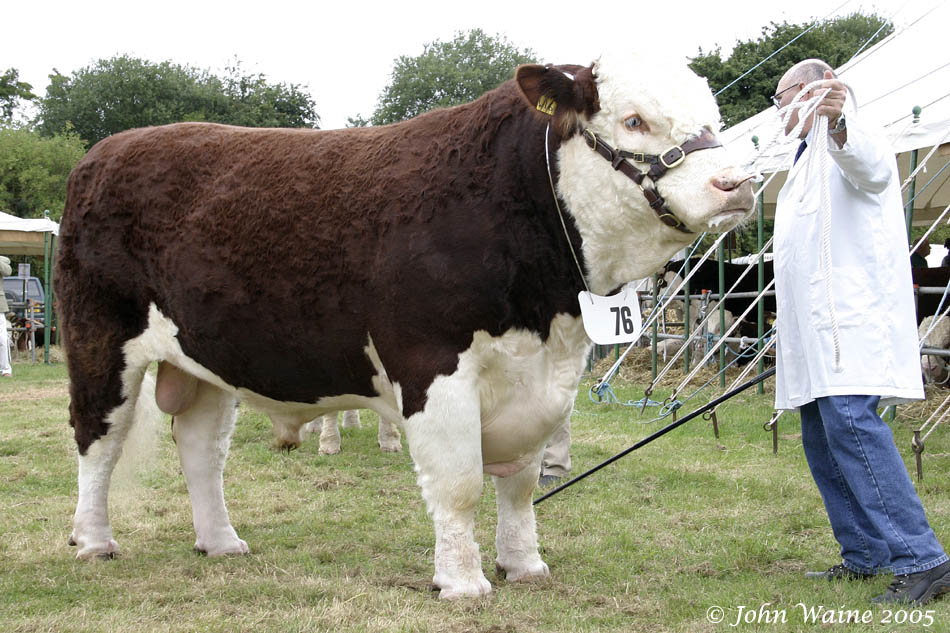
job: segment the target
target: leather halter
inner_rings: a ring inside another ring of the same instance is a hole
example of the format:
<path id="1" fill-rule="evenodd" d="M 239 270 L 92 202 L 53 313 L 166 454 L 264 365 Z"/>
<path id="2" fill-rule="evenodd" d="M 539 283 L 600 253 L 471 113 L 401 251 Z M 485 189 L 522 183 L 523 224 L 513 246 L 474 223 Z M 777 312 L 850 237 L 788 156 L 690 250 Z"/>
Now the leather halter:
<path id="1" fill-rule="evenodd" d="M 697 137 L 688 140 L 682 144 L 673 146 L 660 155 L 655 155 L 614 149 L 589 128 L 585 128 L 582 135 L 589 147 L 611 163 L 612 168 L 621 172 L 636 183 L 661 222 L 670 227 L 685 233 L 693 233 L 666 205 L 665 201 L 656 188 L 656 182 L 669 170 L 681 164 L 689 153 L 699 150 L 720 147 L 721 143 L 710 131 L 704 128 Z M 641 171 L 626 159 L 650 164 L 649 170 Z M 653 184 L 642 185 L 645 177 L 649 177 Z"/>

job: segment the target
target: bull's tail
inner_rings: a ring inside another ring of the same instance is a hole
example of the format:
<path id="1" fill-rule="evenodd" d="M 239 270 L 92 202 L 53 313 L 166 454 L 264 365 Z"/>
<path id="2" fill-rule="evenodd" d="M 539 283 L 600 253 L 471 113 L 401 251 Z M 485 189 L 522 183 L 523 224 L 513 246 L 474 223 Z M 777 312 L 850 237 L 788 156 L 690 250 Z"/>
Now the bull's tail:
<path id="1" fill-rule="evenodd" d="M 159 441 L 159 432 L 166 417 L 157 404 L 155 396 L 155 376 L 150 372 L 145 372 L 134 406 L 131 425 L 125 440 L 121 455 L 113 473 L 113 482 L 114 490 L 120 493 L 127 492 L 136 488 L 136 475 L 147 471 L 154 463 Z"/>

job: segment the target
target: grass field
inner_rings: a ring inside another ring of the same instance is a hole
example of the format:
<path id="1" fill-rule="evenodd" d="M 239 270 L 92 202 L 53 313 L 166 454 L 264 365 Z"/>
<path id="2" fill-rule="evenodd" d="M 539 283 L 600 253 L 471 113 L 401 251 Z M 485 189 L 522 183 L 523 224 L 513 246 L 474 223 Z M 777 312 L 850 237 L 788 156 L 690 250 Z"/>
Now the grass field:
<path id="1" fill-rule="evenodd" d="M 771 412 L 771 395 L 744 394 L 719 410 L 720 439 L 714 438 L 710 422 L 695 420 L 536 507 L 540 542 L 553 577 L 535 584 L 509 584 L 494 571 L 494 489 L 487 477 L 475 533 L 493 594 L 485 599 L 446 603 L 431 591 L 433 534 L 407 454 L 383 454 L 376 447 L 375 417 L 365 411 L 363 429 L 343 431 L 343 454 L 318 457 L 316 436 L 290 454 L 273 450 L 269 419 L 242 407 L 225 476 L 225 490 L 234 527 L 252 548 L 249 556 L 211 559 L 192 553 L 194 537 L 187 494 L 167 425 L 158 429 L 154 457 L 138 461 L 135 474 L 119 475 L 110 503 L 114 529 L 123 554 L 115 561 L 80 562 L 66 543 L 76 496 L 76 453 L 67 422 L 68 398 L 65 366 L 18 363 L 12 379 L 0 380 L 0 631 L 452 631 L 480 633 L 551 631 L 693 632 L 747 630 L 950 631 L 950 598 L 920 610 L 891 613 L 869 607 L 868 600 L 885 589 L 888 577 L 852 584 L 807 581 L 801 572 L 838 562 L 837 548 L 802 453 L 797 416 L 785 415 L 779 422 L 779 452 L 773 455 L 771 434 L 762 429 Z M 587 395 L 588 382 L 579 392 L 573 426 L 574 473 L 588 469 L 664 425 L 628 407 L 593 404 Z M 938 429 L 927 442 L 920 494 L 937 535 L 950 545 L 950 427 Z M 907 406 L 893 427 L 908 469 L 915 471 L 910 439 L 926 408 Z M 821 609 L 852 610 L 870 624 L 810 623 L 808 615 Z M 617 380 L 613 387 L 621 400 L 642 398 L 642 385 Z M 682 410 L 687 413 L 699 403 L 696 397 Z"/>

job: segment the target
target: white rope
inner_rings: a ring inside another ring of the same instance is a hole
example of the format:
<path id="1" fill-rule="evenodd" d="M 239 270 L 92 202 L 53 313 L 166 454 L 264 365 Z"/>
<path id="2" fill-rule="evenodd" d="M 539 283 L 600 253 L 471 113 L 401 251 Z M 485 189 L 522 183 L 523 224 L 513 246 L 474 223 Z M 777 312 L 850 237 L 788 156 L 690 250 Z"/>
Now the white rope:
<path id="1" fill-rule="evenodd" d="M 762 348 L 740 373 L 730 386 L 726 390 L 726 392 L 731 391 L 739 385 L 757 365 L 759 361 L 770 351 L 775 347 L 778 335 L 777 334 L 771 337 Z"/>
<path id="2" fill-rule="evenodd" d="M 824 89 L 807 100 L 803 97 L 812 90 L 818 90 L 823 80 L 817 80 L 803 87 L 788 106 L 780 110 L 780 119 L 784 120 L 791 112 L 798 111 L 798 122 L 788 135 L 794 138 L 799 138 L 807 120 L 812 119 L 813 132 L 810 136 L 813 146 L 807 156 L 803 156 L 806 182 L 815 182 L 817 177 L 819 185 L 819 209 L 821 228 L 819 261 L 823 282 L 826 305 L 828 310 L 832 328 L 833 361 L 833 372 L 842 373 L 840 342 L 840 334 L 834 297 L 832 269 L 831 244 L 832 216 L 830 189 L 830 175 L 827 162 L 830 158 L 828 154 L 829 133 L 827 116 L 817 116 L 818 106 L 831 89 Z M 856 101 L 850 87 L 845 84 L 855 109 Z M 803 186 L 800 201 L 804 200 L 808 188 Z M 820 173 L 814 175 L 816 168 Z"/>
<path id="3" fill-rule="evenodd" d="M 653 312 L 644 323 L 636 339 L 625 350 L 599 381 L 595 383 L 595 387 L 607 383 L 611 379 L 635 345 L 636 341 L 643 336 L 650 326 L 658 319 L 665 324 L 665 311 L 672 302 L 676 300 L 680 290 L 692 277 L 699 268 L 712 254 L 728 233 L 722 233 L 714 242 L 702 257 L 699 262 L 676 287 L 674 292 L 672 287 L 668 288 L 663 295 L 656 300 L 658 305 L 653 308 Z M 762 196 L 766 188 L 779 173 L 775 172 L 770 175 L 755 193 L 754 197 Z M 771 238 L 768 244 L 758 253 L 760 258 L 771 243 Z M 676 361 L 678 355 L 668 363 L 666 369 Z M 651 384 L 655 386 L 659 381 L 659 375 Z M 664 360 L 666 360 L 666 354 L 664 350 Z"/>
<path id="4" fill-rule="evenodd" d="M 916 251 L 923 241 L 924 242 L 935 229 L 937 225 L 950 210 L 950 204 L 949 204 L 934 221 L 918 241 L 910 248 L 909 252 L 912 253 Z M 950 223 L 949 219 L 947 223 Z"/>
<path id="5" fill-rule="evenodd" d="M 806 167 L 811 167 L 817 161 L 820 172 L 820 199 L 819 212 L 821 216 L 821 241 L 820 264 L 825 294 L 826 303 L 832 327 L 832 340 L 834 351 L 834 360 L 833 371 L 840 374 L 843 370 L 841 365 L 840 334 L 834 296 L 831 246 L 832 214 L 829 175 L 827 168 L 828 154 L 828 118 L 824 116 L 819 116 L 816 122 L 815 144 L 813 158 Z"/>
<path id="6" fill-rule="evenodd" d="M 938 315 L 934 315 L 930 325 L 923 337 L 920 337 L 919 350 L 922 350 L 924 346 L 924 342 L 934 329 L 939 322 L 945 318 L 950 310 L 950 305 L 943 312 Z M 945 288 L 944 299 L 947 295 L 947 291 Z M 950 289 L 950 283 L 946 288 Z M 941 303 L 942 305 L 943 300 L 942 298 Z"/>
<path id="7" fill-rule="evenodd" d="M 700 367 L 702 367 L 711 356 L 725 342 L 725 338 L 731 333 L 748 313 L 752 306 L 756 305 L 768 290 L 766 287 L 752 302 L 749 307 L 740 317 L 736 319 L 731 327 L 726 333 L 722 334 L 717 342 L 687 378 L 674 392 L 677 392 L 690 381 Z M 770 238 L 759 252 L 750 261 L 731 286 L 718 300 L 718 305 L 723 306 L 723 301 L 730 297 L 747 274 L 751 271 L 753 266 L 758 266 L 758 260 L 771 246 L 774 238 Z M 690 337 L 684 343 L 682 350 L 694 340 L 706 336 L 701 332 L 712 316 L 716 315 L 717 311 L 710 310 L 706 315 L 697 325 Z M 672 362 L 664 369 L 663 376 L 668 372 Z M 655 382 L 659 382 L 659 374 Z"/>
<path id="8" fill-rule="evenodd" d="M 697 339 L 703 336 L 702 332 L 702 328 L 716 311 L 710 311 L 702 321 L 697 326 L 690 336 L 685 338 L 683 345 L 666 364 L 653 380 L 651 386 L 658 384 L 666 374 L 670 371 L 672 367 L 685 352 L 690 345 Z M 735 281 L 732 286 L 720 299 L 720 305 L 723 300 L 729 297 L 741 281 L 757 262 L 753 259 Z M 723 342 L 726 336 L 732 332 L 749 310 L 747 309 L 736 321 L 728 332 L 722 335 L 714 350 L 718 348 Z M 772 238 L 766 243 L 758 254 L 759 258 L 772 244 Z M 709 353 L 707 356 L 697 367 L 701 367 L 709 357 Z M 750 304 L 750 308 L 757 303 L 757 299 Z M 677 292 L 682 285 L 677 287 Z M 695 370 L 690 376 L 695 375 Z M 686 296 L 684 299 L 689 300 Z M 677 296 L 674 293 L 673 297 Z"/>
<path id="9" fill-rule="evenodd" d="M 950 407 L 946 407 L 950 401 L 950 394 L 934 411 L 931 415 L 921 426 L 918 430 L 918 432 L 923 432 L 927 425 L 932 423 L 932 425 L 928 431 L 921 438 L 921 442 L 925 441 L 936 427 L 945 420 L 950 413 Z"/>
<path id="10" fill-rule="evenodd" d="M 736 328 L 740 325 L 742 321 L 763 297 L 765 293 L 771 290 L 775 282 L 774 277 L 749 305 L 724 334 L 720 338 L 717 343 L 703 358 L 696 366 L 676 388 L 669 398 L 675 400 L 680 391 L 690 382 L 695 375 L 712 355 L 720 347 Z"/>
<path id="11" fill-rule="evenodd" d="M 657 299 L 657 305 L 653 307 L 653 312 L 643 324 L 633 341 L 628 347 L 595 385 L 595 388 L 608 382 L 620 366 L 635 344 L 675 298 L 675 296 L 683 286 L 699 269 L 702 264 L 708 259 L 712 252 L 725 237 L 729 233 L 723 233 L 716 239 L 711 247 L 702 257 L 694 269 L 676 286 L 675 290 L 669 287 L 664 294 L 665 302 L 662 297 Z"/>

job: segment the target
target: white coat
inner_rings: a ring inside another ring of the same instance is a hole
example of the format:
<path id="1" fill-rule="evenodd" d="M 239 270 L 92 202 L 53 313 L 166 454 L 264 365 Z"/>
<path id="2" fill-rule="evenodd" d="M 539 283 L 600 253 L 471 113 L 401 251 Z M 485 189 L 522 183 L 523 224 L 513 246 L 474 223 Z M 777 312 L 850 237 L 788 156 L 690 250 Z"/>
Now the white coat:
<path id="1" fill-rule="evenodd" d="M 776 409 L 797 408 L 819 397 L 835 395 L 880 395 L 884 404 L 924 397 L 919 361 L 914 297 L 899 179 L 894 152 L 885 141 L 863 130 L 854 115 L 847 115 L 848 139 L 841 149 L 829 138 L 829 158 L 826 162 L 830 180 L 831 218 L 830 238 L 832 293 L 839 336 L 840 362 L 836 372 L 832 321 L 820 256 L 822 234 L 819 163 L 808 166 L 815 128 L 809 135 L 809 147 L 788 174 L 788 180 L 778 195 L 774 236 L 778 340 L 777 344 Z"/>

